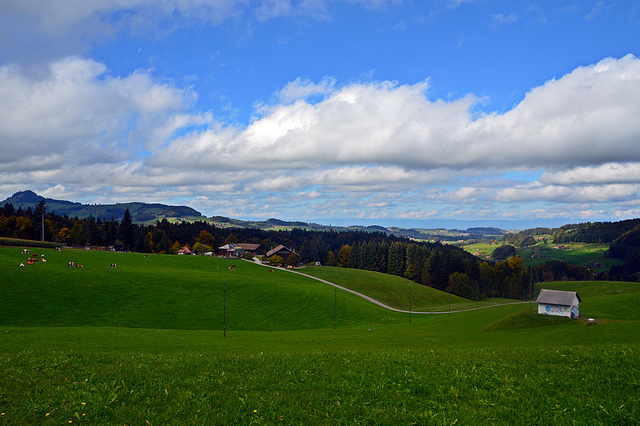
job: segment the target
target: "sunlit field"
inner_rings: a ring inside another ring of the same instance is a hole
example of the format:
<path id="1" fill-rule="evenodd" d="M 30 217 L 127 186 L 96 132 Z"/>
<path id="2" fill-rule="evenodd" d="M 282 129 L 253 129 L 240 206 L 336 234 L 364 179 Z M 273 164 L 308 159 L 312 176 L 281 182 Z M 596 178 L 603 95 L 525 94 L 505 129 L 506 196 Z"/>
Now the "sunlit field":
<path id="1" fill-rule="evenodd" d="M 545 284 L 546 288 L 577 290 L 582 297 L 580 321 L 536 315 L 535 303 L 513 304 L 448 314 L 400 313 L 386 310 L 352 294 L 299 275 L 246 262 L 190 256 L 164 256 L 101 252 L 40 250 L 48 262 L 21 268 L 21 248 L 0 248 L 0 362 L 3 378 L 0 382 L 0 423 L 11 424 L 184 424 L 351 424 L 355 423 L 418 424 L 552 424 L 571 422 L 586 424 L 631 424 L 639 422 L 640 344 L 639 284 L 633 283 L 594 282 Z M 302 270 L 401 308 L 411 300 L 413 311 L 448 307 L 449 295 L 383 274 L 323 267 Z M 452 306 L 473 307 L 476 301 L 454 300 Z M 82 264 L 84 268 L 67 267 L 69 260 Z M 596 325 L 587 326 L 588 316 L 596 319 Z"/>

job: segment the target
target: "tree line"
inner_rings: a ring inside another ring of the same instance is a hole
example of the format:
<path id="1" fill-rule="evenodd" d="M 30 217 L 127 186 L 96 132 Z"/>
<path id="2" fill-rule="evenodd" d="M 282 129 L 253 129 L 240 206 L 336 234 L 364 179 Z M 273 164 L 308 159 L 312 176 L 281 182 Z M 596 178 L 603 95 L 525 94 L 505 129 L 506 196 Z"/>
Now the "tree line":
<path id="1" fill-rule="evenodd" d="M 152 225 L 134 224 L 127 209 L 120 221 L 90 217 L 82 219 L 60 216 L 46 210 L 46 206 L 42 202 L 32 208 L 15 210 L 10 203 L 0 208 L 0 237 L 40 240 L 44 226 L 44 240 L 72 246 L 110 246 L 117 250 L 147 253 L 176 254 L 181 247 L 186 246 L 202 253 L 228 243 L 248 243 L 261 244 L 266 251 L 281 244 L 294 250 L 299 261 L 304 264 L 319 262 L 324 265 L 375 271 L 405 277 L 418 283 L 474 300 L 490 297 L 502 297 L 525 299 L 532 296 L 532 283 L 565 279 L 585 279 L 594 278 L 586 268 L 563 264 L 540 265 L 534 268 L 527 268 L 521 258 L 514 257 L 493 263 L 484 261 L 458 247 L 437 242 L 419 242 L 383 233 L 357 230 L 333 231 L 316 231 L 297 229 L 286 231 L 267 231 L 254 228 L 220 228 L 203 221 L 173 223 L 164 218 Z"/>

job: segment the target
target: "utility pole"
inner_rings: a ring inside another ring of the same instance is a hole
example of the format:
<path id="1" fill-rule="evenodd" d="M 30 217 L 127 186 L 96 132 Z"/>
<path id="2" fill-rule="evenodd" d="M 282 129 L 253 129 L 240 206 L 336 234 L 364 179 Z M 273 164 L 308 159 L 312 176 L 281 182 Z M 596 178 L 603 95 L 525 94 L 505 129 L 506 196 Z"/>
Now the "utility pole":
<path id="1" fill-rule="evenodd" d="M 334 330 L 336 329 L 337 319 L 337 287 L 334 287 Z"/>
<path id="2" fill-rule="evenodd" d="M 44 242 L 45 238 L 45 229 L 44 224 L 45 226 L 44 216 L 46 205 L 44 199 L 36 206 L 41 209 L 41 241 Z"/>
<path id="3" fill-rule="evenodd" d="M 411 325 L 411 321 L 412 305 L 412 283 L 410 283 L 410 291 L 409 308 L 409 325 Z"/>

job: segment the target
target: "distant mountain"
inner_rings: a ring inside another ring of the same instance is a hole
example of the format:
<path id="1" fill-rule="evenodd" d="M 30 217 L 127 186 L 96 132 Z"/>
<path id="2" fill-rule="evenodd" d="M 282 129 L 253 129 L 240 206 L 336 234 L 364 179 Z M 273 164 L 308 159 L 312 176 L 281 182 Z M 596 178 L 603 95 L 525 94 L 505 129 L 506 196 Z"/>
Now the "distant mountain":
<path id="1" fill-rule="evenodd" d="M 190 207 L 184 206 L 173 206 L 164 204 L 135 202 L 129 203 L 103 204 L 85 204 L 42 197 L 32 191 L 28 190 L 16 193 L 0 203 L 1 207 L 9 203 L 16 209 L 22 208 L 24 211 L 28 208 L 34 209 L 37 204 L 44 200 L 48 210 L 62 216 L 85 218 L 91 216 L 105 220 L 109 220 L 113 217 L 117 222 L 121 220 L 126 209 L 129 209 L 133 221 L 137 223 L 152 222 L 165 218 L 169 219 L 194 220 L 207 220 L 202 214 Z"/>
<path id="2" fill-rule="evenodd" d="M 219 228 L 255 228 L 265 230 L 276 230 L 301 229 L 313 231 L 342 231 L 347 230 L 369 232 L 379 232 L 420 241 L 455 241 L 477 239 L 501 239 L 507 232 L 497 228 L 470 228 L 466 230 L 458 230 L 410 228 L 386 227 L 377 225 L 361 226 L 363 225 L 338 226 L 324 225 L 299 221 L 288 221 L 272 218 L 262 221 L 248 221 L 221 216 L 206 217 L 191 207 L 139 202 L 108 204 L 83 204 L 76 202 L 46 198 L 39 195 L 32 191 L 28 190 L 16 193 L 0 203 L 0 207 L 10 203 L 16 209 L 34 209 L 37 204 L 44 199 L 48 211 L 63 216 L 83 218 L 91 216 L 105 220 L 109 220 L 113 217 L 117 222 L 121 220 L 126 209 L 129 209 L 132 219 L 136 223 L 152 223 L 161 219 L 192 221 L 197 220 L 206 221 Z"/>
<path id="3" fill-rule="evenodd" d="M 209 222 L 220 228 L 255 228 L 263 230 L 286 230 L 294 228 L 313 231 L 349 231 L 380 232 L 391 235 L 408 238 L 419 241 L 454 241 L 476 239 L 501 239 L 507 232 L 497 228 L 471 228 L 467 230 L 424 229 L 389 227 L 389 228 L 377 225 L 362 226 L 364 225 L 338 226 L 325 225 L 296 221 L 287 221 L 271 218 L 264 221 L 247 221 L 221 216 L 214 216 L 209 219 Z"/>

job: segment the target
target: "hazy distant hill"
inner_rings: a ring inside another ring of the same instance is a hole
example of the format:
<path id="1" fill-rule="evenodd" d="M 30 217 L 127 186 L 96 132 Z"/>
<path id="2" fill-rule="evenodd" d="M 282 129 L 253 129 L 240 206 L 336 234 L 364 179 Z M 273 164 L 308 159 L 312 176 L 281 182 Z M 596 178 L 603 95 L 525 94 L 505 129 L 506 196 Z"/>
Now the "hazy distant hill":
<path id="1" fill-rule="evenodd" d="M 214 216 L 209 219 L 209 222 L 220 228 L 255 228 L 265 230 L 280 230 L 301 229 L 315 231 L 335 231 L 346 230 L 370 232 L 380 232 L 397 236 L 409 238 L 420 241 L 453 241 L 475 239 L 501 239 L 507 232 L 497 228 L 472 228 L 464 230 L 426 229 L 390 227 L 388 228 L 377 225 L 364 226 L 360 225 L 354 225 L 343 227 L 317 224 L 298 221 L 287 221 L 271 218 L 264 221 L 247 221 L 221 216 Z"/>
<path id="2" fill-rule="evenodd" d="M 189 220 L 207 220 L 202 214 L 190 207 L 184 206 L 172 206 L 163 204 L 134 202 L 130 203 L 102 204 L 91 205 L 42 197 L 32 191 L 28 190 L 16 193 L 0 203 L 3 206 L 9 203 L 16 209 L 21 208 L 25 210 L 30 207 L 33 211 L 35 205 L 44 199 L 47 207 L 47 211 L 54 212 L 59 215 L 71 217 L 85 218 L 91 215 L 96 218 L 100 218 L 104 220 L 109 220 L 113 217 L 117 222 L 121 220 L 127 207 L 134 222 L 139 223 L 159 220 L 163 218 Z"/>
<path id="3" fill-rule="evenodd" d="M 454 241 L 474 239 L 501 239 L 507 232 L 497 228 L 470 228 L 466 230 L 457 230 L 387 227 L 375 225 L 366 226 L 354 225 L 345 227 L 324 225 L 299 221 L 288 221 L 272 218 L 262 221 L 242 220 L 221 216 L 206 217 L 191 207 L 144 203 L 139 202 L 108 204 L 83 204 L 76 202 L 46 198 L 39 195 L 32 191 L 28 190 L 16 193 L 0 203 L 1 207 L 10 202 L 15 209 L 21 208 L 25 210 L 30 207 L 33 211 L 38 203 L 44 199 L 47 206 L 47 211 L 72 218 L 86 218 L 90 215 L 105 220 L 109 220 L 113 217 L 116 221 L 120 221 L 127 207 L 132 215 L 132 220 L 137 223 L 153 223 L 157 220 L 163 219 L 192 221 L 197 220 L 206 221 L 219 228 L 255 228 L 265 230 L 280 230 L 301 229 L 315 231 L 326 231 L 355 230 L 369 232 L 381 232 L 420 241 Z"/>

